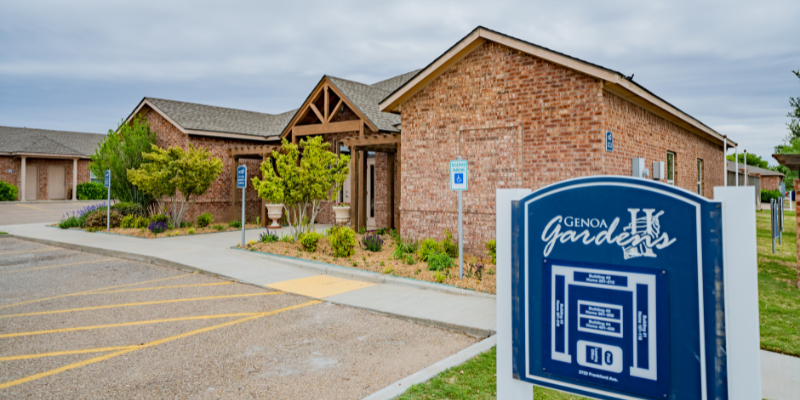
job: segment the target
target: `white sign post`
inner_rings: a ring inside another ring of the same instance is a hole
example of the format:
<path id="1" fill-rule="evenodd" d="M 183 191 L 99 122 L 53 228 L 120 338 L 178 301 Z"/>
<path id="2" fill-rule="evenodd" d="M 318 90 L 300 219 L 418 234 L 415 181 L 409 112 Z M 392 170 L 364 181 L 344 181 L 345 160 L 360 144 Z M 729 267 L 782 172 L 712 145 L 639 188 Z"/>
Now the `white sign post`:
<path id="1" fill-rule="evenodd" d="M 459 267 L 459 279 L 463 279 L 463 232 L 462 225 L 463 221 L 462 206 L 462 192 L 468 190 L 468 163 L 459 156 L 458 160 L 450 161 L 450 189 L 458 192 L 458 233 Z"/>
<path id="2" fill-rule="evenodd" d="M 241 221 L 242 233 L 240 246 L 246 246 L 245 239 L 245 194 L 246 184 L 247 170 L 246 165 L 241 165 L 237 167 L 237 188 L 242 188 L 242 217 Z"/>
<path id="3" fill-rule="evenodd" d="M 104 185 L 107 189 L 107 230 L 110 231 L 110 206 L 111 208 L 110 199 L 110 181 L 111 179 L 110 170 L 106 170 L 104 176 Z"/>

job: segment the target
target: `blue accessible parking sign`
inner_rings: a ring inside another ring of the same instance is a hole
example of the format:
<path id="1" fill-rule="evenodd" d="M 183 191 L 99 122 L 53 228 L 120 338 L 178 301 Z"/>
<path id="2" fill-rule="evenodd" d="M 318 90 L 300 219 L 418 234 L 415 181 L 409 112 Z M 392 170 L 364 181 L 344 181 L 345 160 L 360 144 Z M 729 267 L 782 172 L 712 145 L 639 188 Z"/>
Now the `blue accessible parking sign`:
<path id="1" fill-rule="evenodd" d="M 539 385 L 601 399 L 703 399 L 727 398 L 724 318 L 721 216 L 720 204 L 675 187 L 641 179 L 622 177 L 594 177 L 570 180 L 546 187 L 512 204 L 512 310 L 514 373 L 516 378 Z"/>
<path id="2" fill-rule="evenodd" d="M 246 188 L 247 169 L 245 165 L 239 165 L 237 168 L 237 188 Z"/>

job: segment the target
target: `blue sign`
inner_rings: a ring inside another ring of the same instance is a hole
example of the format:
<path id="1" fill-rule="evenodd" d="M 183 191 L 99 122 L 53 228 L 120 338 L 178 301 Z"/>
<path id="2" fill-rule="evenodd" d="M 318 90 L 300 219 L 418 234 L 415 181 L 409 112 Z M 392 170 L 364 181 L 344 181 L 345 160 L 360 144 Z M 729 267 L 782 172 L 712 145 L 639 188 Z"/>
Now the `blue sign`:
<path id="1" fill-rule="evenodd" d="M 237 168 L 237 188 L 246 188 L 246 184 L 247 172 L 246 165 L 239 165 Z"/>
<path id="2" fill-rule="evenodd" d="M 454 160 L 450 162 L 450 186 L 451 190 L 463 191 L 468 189 L 468 164 L 467 160 Z"/>
<path id="3" fill-rule="evenodd" d="M 110 174 L 110 170 L 106 170 L 104 174 L 104 187 L 108 188 L 109 186 L 110 188 L 110 180 L 111 176 Z"/>
<path id="4" fill-rule="evenodd" d="M 625 177 L 590 177 L 565 181 L 540 189 L 512 205 L 512 285 L 514 372 L 516 379 L 598 399 L 727 399 L 727 369 L 724 322 L 724 282 L 722 269 L 721 204 L 673 186 L 652 181 Z"/>
<path id="5" fill-rule="evenodd" d="M 606 151 L 611 152 L 613 151 L 613 136 L 611 131 L 607 131 L 606 134 Z"/>

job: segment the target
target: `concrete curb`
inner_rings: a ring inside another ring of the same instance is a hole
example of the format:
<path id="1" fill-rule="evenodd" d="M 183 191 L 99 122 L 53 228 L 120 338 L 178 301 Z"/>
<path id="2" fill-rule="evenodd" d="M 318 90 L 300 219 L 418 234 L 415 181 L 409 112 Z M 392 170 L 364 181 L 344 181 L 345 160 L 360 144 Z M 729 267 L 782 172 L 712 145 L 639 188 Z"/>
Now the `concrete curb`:
<path id="1" fill-rule="evenodd" d="M 231 248 L 230 250 L 244 253 L 254 257 L 263 258 L 276 262 L 288 264 L 299 268 L 315 270 L 327 275 L 343 278 L 352 279 L 375 283 L 383 283 L 453 294 L 495 299 L 495 295 L 467 289 L 458 288 L 453 286 L 434 283 L 407 278 L 391 276 L 369 271 L 365 271 L 352 268 L 329 264 L 321 262 L 305 260 L 289 256 L 284 256 L 246 250 L 235 248 Z"/>
<path id="2" fill-rule="evenodd" d="M 426 368 L 396 382 L 364 398 L 363 400 L 386 400 L 393 399 L 401 395 L 413 385 L 427 382 L 443 371 L 462 364 L 472 358 L 484 352 L 491 350 L 492 347 L 496 346 L 497 340 L 497 336 L 491 336 L 457 353 Z"/>

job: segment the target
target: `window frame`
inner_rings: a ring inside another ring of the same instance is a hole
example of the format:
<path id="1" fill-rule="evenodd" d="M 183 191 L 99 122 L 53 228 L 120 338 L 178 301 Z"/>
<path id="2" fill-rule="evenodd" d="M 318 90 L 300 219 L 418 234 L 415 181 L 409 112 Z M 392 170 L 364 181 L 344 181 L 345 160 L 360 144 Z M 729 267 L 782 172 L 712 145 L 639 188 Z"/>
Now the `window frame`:
<path id="1" fill-rule="evenodd" d="M 666 173 L 665 179 L 666 183 L 671 185 L 675 185 L 675 159 L 676 153 L 671 151 L 666 151 Z"/>
<path id="2" fill-rule="evenodd" d="M 697 193 L 702 196 L 703 195 L 704 173 L 704 163 L 703 159 L 698 158 L 697 161 Z"/>

